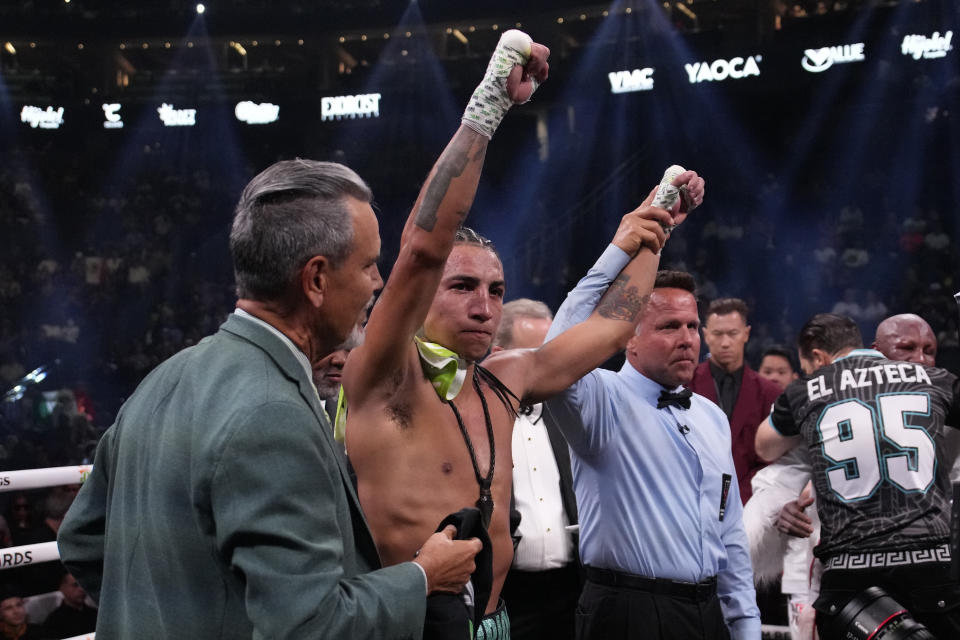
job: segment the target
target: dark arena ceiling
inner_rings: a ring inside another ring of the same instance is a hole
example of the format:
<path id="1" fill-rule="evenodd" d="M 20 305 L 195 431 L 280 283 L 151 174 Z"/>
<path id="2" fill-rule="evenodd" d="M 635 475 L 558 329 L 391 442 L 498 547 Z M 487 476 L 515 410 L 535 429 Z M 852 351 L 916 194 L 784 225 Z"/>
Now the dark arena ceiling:
<path id="1" fill-rule="evenodd" d="M 302 81 L 319 90 L 346 88 L 379 60 L 391 37 L 424 38 L 444 66 L 483 65 L 503 30 L 518 25 L 552 48 L 554 61 L 578 54 L 606 20 L 626 17 L 645 22 L 655 11 L 663 14 L 671 28 L 703 47 L 723 48 L 724 44 L 755 46 L 794 34 L 844 33 L 862 9 L 894 10 L 898 5 L 922 5 L 928 13 L 956 15 L 958 3 L 951 0 L 869 2 L 851 0 L 632 0 L 593 5 L 567 0 L 536 1 L 362 0 L 276 2 L 265 0 L 211 0 L 200 17 L 194 1 L 123 2 L 115 0 L 5 0 L 0 3 L 0 70 L 12 100 L 84 100 L 106 95 L 134 101 L 162 76 L 193 71 L 197 64 L 182 49 L 205 46 L 215 70 L 229 77 L 219 79 L 227 96 L 249 93 L 251 84 L 269 91 Z M 622 29 L 611 36 L 630 45 Z"/>

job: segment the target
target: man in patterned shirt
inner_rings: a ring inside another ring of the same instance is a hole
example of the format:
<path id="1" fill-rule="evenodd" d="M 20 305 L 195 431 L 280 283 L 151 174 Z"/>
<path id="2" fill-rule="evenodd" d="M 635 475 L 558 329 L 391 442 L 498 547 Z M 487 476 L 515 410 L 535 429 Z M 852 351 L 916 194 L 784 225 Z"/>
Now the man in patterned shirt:
<path id="1" fill-rule="evenodd" d="M 834 618 L 852 597 L 867 587 L 880 586 L 911 612 L 939 638 L 960 638 L 960 588 L 949 580 L 949 461 L 943 446 L 946 425 L 960 425 L 960 380 L 945 370 L 887 359 L 878 351 L 863 348 L 859 330 L 854 320 L 834 314 L 817 314 L 803 328 L 798 339 L 801 365 L 808 378 L 793 382 L 778 399 L 770 418 L 761 425 L 756 440 L 758 455 L 771 462 L 802 441 L 812 455 L 818 512 L 822 523 L 821 540 L 815 551 L 825 566 L 820 595 L 815 604 L 820 637 L 830 637 Z"/>

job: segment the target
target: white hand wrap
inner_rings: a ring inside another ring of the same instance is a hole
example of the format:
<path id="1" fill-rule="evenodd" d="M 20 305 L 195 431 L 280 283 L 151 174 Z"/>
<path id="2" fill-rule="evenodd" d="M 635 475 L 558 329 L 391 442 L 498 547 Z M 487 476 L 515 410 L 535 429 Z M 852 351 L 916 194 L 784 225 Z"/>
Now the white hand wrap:
<path id="1" fill-rule="evenodd" d="M 680 188 L 673 186 L 672 181 L 686 170 L 678 165 L 672 165 L 666 169 L 651 205 L 653 206 L 665 209 L 669 212 L 676 203 L 680 195 Z M 664 231 L 668 234 L 677 226 L 675 225 L 663 225 Z"/>
<path id="2" fill-rule="evenodd" d="M 489 62 L 484 78 L 474 91 L 463 115 L 462 123 L 490 139 L 508 110 L 514 104 L 508 95 L 506 87 L 507 77 L 515 65 L 525 65 L 530 58 L 532 39 L 524 32 L 514 29 L 504 32 Z M 536 90 L 536 80 L 531 79 Z"/>

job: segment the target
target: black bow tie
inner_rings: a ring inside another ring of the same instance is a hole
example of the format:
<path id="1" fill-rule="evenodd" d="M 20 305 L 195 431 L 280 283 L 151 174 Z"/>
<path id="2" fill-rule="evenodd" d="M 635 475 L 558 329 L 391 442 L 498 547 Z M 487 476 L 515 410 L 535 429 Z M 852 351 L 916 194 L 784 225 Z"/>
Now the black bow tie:
<path id="1" fill-rule="evenodd" d="M 689 409 L 691 405 L 691 400 L 692 392 L 686 388 L 678 392 L 672 392 L 666 390 L 662 391 L 658 399 L 657 409 L 661 409 L 671 405 L 681 409 Z"/>

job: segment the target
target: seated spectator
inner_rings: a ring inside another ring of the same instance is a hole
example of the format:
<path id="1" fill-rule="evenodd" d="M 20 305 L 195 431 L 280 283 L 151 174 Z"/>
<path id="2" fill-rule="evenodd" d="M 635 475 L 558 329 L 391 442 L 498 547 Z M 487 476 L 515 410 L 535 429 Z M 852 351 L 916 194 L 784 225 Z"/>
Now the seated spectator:
<path id="1" fill-rule="evenodd" d="M 48 616 L 43 626 L 44 634 L 52 638 L 62 639 L 93 632 L 96 628 L 97 610 L 86 605 L 86 593 L 73 576 L 61 565 L 62 576 L 59 590 L 63 597 L 62 604 Z"/>
<path id="2" fill-rule="evenodd" d="M 73 486 L 65 488 L 55 487 L 49 492 L 44 502 L 44 520 L 24 534 L 19 544 L 34 544 L 55 541 L 60 525 L 76 494 Z M 56 563 L 46 562 L 26 566 L 13 570 L 20 573 L 19 581 L 25 596 L 56 591 L 61 583 L 60 569 Z"/>
<path id="3" fill-rule="evenodd" d="M 928 250 L 935 251 L 945 251 L 950 245 L 950 237 L 944 232 L 942 224 L 939 219 L 933 222 L 932 228 L 924 237 L 924 244 Z"/>
<path id="4" fill-rule="evenodd" d="M 867 291 L 866 296 L 865 304 L 863 305 L 861 322 L 868 325 L 872 325 L 877 323 L 888 315 L 888 308 L 875 292 L 872 289 Z"/>
<path id="5" fill-rule="evenodd" d="M 844 292 L 843 299 L 835 304 L 831 312 L 835 314 L 848 316 L 859 321 L 863 314 L 863 310 L 858 300 L 859 296 L 857 290 L 852 288 L 847 288 Z"/>
<path id="6" fill-rule="evenodd" d="M 13 496 L 7 507 L 5 517 L 10 533 L 12 546 L 18 546 L 26 543 L 24 537 L 34 526 L 35 521 L 33 507 L 27 494 L 23 492 L 16 492 Z"/>
<path id="7" fill-rule="evenodd" d="M 0 586 L 0 640 L 40 640 L 44 637 L 37 626 L 29 624 L 22 596 L 22 591 L 18 585 L 13 583 Z"/>

